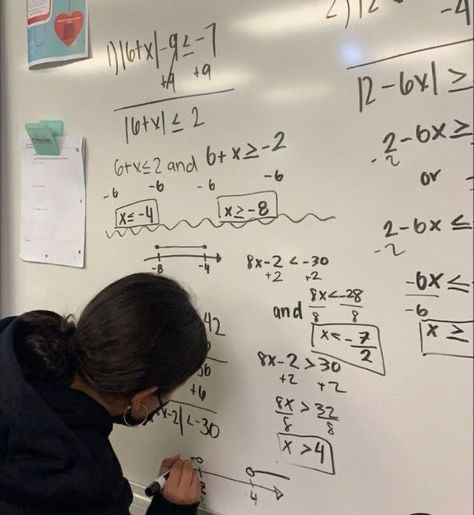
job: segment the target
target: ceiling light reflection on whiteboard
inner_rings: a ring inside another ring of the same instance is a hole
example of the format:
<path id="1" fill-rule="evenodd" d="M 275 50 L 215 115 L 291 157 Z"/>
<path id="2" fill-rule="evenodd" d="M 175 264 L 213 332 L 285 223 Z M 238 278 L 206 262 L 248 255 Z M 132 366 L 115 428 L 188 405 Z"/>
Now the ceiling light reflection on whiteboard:
<path id="1" fill-rule="evenodd" d="M 329 84 L 319 83 L 314 84 L 292 85 L 284 87 L 270 89 L 261 96 L 263 102 L 270 103 L 293 103 L 304 102 L 311 100 L 321 99 L 327 97 L 330 92 Z"/>
<path id="2" fill-rule="evenodd" d="M 367 55 L 362 46 L 355 42 L 345 42 L 341 47 L 340 52 L 341 58 L 343 63 L 345 67 L 356 65 L 367 60 Z"/>
<path id="3" fill-rule="evenodd" d="M 326 5 L 319 2 L 319 5 L 309 4 L 305 2 L 297 6 L 278 9 L 273 6 L 267 10 L 258 13 L 241 19 L 236 21 L 234 26 L 237 30 L 259 36 L 278 35 L 284 33 L 299 31 L 306 29 L 314 29 L 317 25 L 322 26 L 327 9 Z"/>

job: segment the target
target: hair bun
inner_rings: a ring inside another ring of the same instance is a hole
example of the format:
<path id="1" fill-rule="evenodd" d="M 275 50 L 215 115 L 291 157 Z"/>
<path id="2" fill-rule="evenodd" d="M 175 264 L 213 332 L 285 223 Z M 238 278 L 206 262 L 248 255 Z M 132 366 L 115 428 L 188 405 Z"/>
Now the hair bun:
<path id="1" fill-rule="evenodd" d="M 17 353 L 25 375 L 30 380 L 68 384 L 72 383 L 77 367 L 77 358 L 75 352 L 75 335 L 76 327 L 71 315 L 65 318 L 58 314 L 50 311 L 31 311 L 19 316 L 22 328 L 21 342 L 17 342 Z"/>

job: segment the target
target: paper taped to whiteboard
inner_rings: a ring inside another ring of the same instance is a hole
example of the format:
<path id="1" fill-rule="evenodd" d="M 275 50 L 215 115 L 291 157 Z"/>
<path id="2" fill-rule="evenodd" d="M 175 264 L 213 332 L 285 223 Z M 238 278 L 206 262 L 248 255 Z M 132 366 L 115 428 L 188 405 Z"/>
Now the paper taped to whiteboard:
<path id="1" fill-rule="evenodd" d="M 84 147 L 85 141 L 79 137 L 58 138 L 61 148 L 61 155 L 56 156 L 37 155 L 30 141 L 26 139 L 21 141 L 22 165 L 22 206 L 21 245 L 20 256 L 23 260 L 83 268 L 84 263 L 85 215 Z"/>

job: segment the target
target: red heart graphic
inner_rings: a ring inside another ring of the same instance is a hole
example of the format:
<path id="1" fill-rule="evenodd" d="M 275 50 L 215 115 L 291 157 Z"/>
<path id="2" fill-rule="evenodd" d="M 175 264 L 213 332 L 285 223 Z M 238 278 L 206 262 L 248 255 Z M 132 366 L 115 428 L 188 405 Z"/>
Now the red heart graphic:
<path id="1" fill-rule="evenodd" d="M 68 46 L 72 44 L 81 31 L 83 25 L 84 19 L 83 13 L 80 11 L 75 11 L 69 14 L 65 13 L 61 13 L 57 15 L 54 26 L 56 34 L 61 41 Z"/>

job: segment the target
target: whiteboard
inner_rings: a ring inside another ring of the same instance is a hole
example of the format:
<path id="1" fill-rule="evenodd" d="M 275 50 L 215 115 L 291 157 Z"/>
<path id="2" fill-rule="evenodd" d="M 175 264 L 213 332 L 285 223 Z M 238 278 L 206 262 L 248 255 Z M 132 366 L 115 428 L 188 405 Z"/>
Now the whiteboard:
<path id="1" fill-rule="evenodd" d="M 211 348 L 205 368 L 180 391 L 167 411 L 154 425 L 135 431 L 114 429 L 113 441 L 126 475 L 139 491 L 154 475 L 161 457 L 177 453 L 200 458 L 200 474 L 205 487 L 204 506 L 212 512 L 228 515 L 254 514 L 395 515 L 417 513 L 471 515 L 472 507 L 473 212 L 472 1 L 444 0 L 357 0 L 124 1 L 89 0 L 92 59 L 65 66 L 31 72 L 27 70 L 23 2 L 3 2 L 2 42 L 5 47 L 2 107 L 2 315 L 40 307 L 78 313 L 90 297 L 113 279 L 140 270 L 177 277 L 192 292 L 209 331 Z M 87 220 L 86 265 L 84 271 L 19 261 L 20 191 L 19 139 L 25 122 L 43 119 L 64 119 L 66 134 L 87 137 Z"/>

